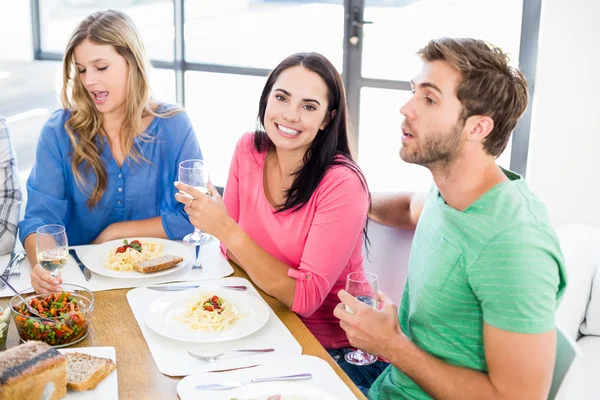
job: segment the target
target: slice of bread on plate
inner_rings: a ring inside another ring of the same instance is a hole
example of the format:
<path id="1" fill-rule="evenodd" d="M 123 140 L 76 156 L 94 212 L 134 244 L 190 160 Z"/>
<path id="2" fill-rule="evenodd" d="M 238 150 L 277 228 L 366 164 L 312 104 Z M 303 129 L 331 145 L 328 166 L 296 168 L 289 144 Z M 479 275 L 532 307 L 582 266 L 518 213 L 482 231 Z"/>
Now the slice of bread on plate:
<path id="1" fill-rule="evenodd" d="M 173 267 L 183 261 L 183 258 L 181 257 L 170 255 L 166 255 L 164 256 L 158 257 L 142 262 L 138 263 L 133 266 L 134 270 L 141 273 L 148 273 L 160 271 L 168 269 Z"/>
<path id="2" fill-rule="evenodd" d="M 82 353 L 74 352 L 72 353 L 65 353 L 67 360 L 67 387 L 72 390 L 79 391 L 92 390 L 113 371 L 117 368 L 111 359 L 93 356 Z"/>
<path id="3" fill-rule="evenodd" d="M 0 353 L 0 400 L 9 400 L 49 399 L 54 400 L 61 399 L 66 396 L 66 358 L 55 349 L 44 343 L 37 341 L 29 341 Z"/>

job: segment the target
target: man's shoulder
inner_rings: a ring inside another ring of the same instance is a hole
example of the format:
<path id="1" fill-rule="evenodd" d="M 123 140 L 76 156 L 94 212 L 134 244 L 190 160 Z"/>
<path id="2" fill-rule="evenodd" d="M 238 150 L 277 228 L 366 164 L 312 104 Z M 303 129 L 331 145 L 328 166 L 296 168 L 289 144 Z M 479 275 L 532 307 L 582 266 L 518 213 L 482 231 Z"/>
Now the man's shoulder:
<path id="1" fill-rule="evenodd" d="M 0 116 L 0 161 L 2 168 L 4 168 L 11 163 L 14 158 L 13 150 L 11 144 L 9 132 L 8 125 L 4 117 Z"/>
<path id="2" fill-rule="evenodd" d="M 545 229 L 550 228 L 549 216 L 545 205 L 531 190 L 524 179 L 520 179 L 499 184 L 490 190 L 477 200 L 461 213 L 446 213 L 447 218 L 451 219 L 454 224 L 482 238 L 490 239 L 499 234 L 506 231 L 517 230 L 524 226 L 538 226 Z"/>
<path id="3" fill-rule="evenodd" d="M 467 265 L 476 260 L 482 252 L 492 244 L 506 243 L 510 247 L 509 242 L 521 241 L 526 237 L 528 242 L 547 243 L 554 245 L 557 241 L 555 232 L 549 221 L 545 205 L 531 191 L 523 180 L 518 180 L 499 185 L 485 195 L 465 210 L 461 212 L 446 206 L 438 198 L 439 192 L 435 189 L 431 192 L 417 229 L 418 234 L 432 237 L 443 236 L 445 240 L 459 251 L 463 260 Z M 422 224 L 425 220 L 430 222 Z"/>
<path id="4" fill-rule="evenodd" d="M 536 227 L 540 231 L 552 230 L 550 223 L 546 205 L 537 197 L 529 187 L 524 179 L 519 179 L 521 180 L 508 182 L 486 198 L 483 211 L 494 225 L 493 234 L 500 234 L 503 232 L 510 232 L 517 233 L 524 230 L 530 231 L 532 227 Z"/>
<path id="5" fill-rule="evenodd" d="M 9 137 L 9 133 L 8 124 L 5 118 L 1 115 L 0 116 L 0 140 L 8 139 Z"/>

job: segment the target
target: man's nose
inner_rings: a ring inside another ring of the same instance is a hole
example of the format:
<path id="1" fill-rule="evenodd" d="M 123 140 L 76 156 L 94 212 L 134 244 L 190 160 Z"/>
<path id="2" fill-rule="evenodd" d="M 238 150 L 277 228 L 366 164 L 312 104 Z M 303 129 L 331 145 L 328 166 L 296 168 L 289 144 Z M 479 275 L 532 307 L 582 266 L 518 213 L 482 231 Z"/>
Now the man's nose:
<path id="1" fill-rule="evenodd" d="M 405 118 L 412 119 L 414 115 L 414 111 L 412 105 L 412 104 L 414 97 L 412 97 L 402 106 L 401 106 L 399 110 L 400 114 L 404 116 Z"/>

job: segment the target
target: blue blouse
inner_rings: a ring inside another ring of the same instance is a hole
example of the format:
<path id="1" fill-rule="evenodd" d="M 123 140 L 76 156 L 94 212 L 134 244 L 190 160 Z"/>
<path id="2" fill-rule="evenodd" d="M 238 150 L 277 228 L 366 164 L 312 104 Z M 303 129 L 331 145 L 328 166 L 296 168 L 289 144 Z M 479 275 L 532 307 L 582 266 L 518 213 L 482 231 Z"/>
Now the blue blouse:
<path id="1" fill-rule="evenodd" d="M 120 168 L 113 157 L 106 137 L 98 137 L 104 144 L 101 157 L 107 172 L 107 189 L 93 209 L 88 209 L 88 200 L 96 181 L 93 170 L 84 178 L 88 185 L 82 189 L 76 183 L 72 168 L 72 157 L 73 147 L 64 126 L 70 115 L 69 111 L 61 109 L 54 112 L 43 127 L 37 146 L 35 163 L 27 182 L 28 199 L 24 219 L 19 224 L 19 237 L 22 242 L 39 227 L 46 224 L 60 224 L 65 226 L 70 245 L 90 244 L 108 225 L 116 222 L 145 219 L 160 216 L 165 231 L 170 239 L 181 239 L 193 230 L 183 206 L 175 200 L 176 189 L 172 183 L 177 180 L 179 162 L 188 159 L 201 159 L 202 155 L 197 138 L 187 114 L 183 112 L 169 118 L 155 117 L 147 129 L 148 138 L 136 137 L 134 145 L 145 159 L 136 162 L 127 157 Z"/>

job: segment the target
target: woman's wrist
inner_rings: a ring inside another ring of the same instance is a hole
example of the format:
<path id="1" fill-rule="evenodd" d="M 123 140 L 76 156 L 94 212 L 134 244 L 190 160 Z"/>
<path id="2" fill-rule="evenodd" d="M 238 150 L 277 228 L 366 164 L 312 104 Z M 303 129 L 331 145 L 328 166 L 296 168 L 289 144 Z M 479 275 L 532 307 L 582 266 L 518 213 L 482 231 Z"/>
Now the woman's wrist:
<path id="1" fill-rule="evenodd" d="M 243 231 L 235 221 L 230 217 L 229 217 L 224 225 L 223 233 L 219 239 L 228 249 L 235 249 L 243 239 L 244 235 Z"/>

